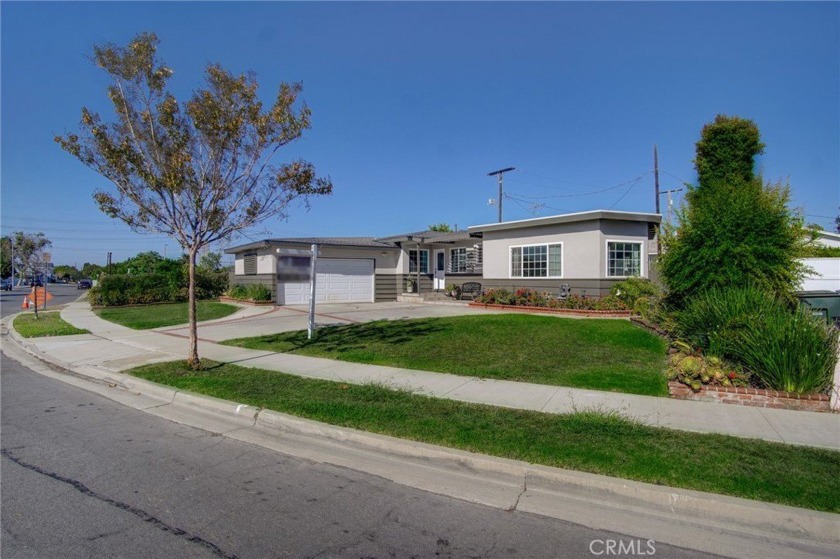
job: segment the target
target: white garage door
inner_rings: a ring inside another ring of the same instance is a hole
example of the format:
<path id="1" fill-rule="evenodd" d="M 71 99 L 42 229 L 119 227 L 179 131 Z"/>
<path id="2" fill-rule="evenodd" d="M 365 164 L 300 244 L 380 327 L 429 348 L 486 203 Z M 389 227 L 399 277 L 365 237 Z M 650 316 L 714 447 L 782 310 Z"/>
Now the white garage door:
<path id="1" fill-rule="evenodd" d="M 367 259 L 319 259 L 316 264 L 316 302 L 374 302 L 374 261 Z M 278 286 L 278 304 L 284 305 L 305 304 L 309 302 L 309 282 L 280 282 Z"/>

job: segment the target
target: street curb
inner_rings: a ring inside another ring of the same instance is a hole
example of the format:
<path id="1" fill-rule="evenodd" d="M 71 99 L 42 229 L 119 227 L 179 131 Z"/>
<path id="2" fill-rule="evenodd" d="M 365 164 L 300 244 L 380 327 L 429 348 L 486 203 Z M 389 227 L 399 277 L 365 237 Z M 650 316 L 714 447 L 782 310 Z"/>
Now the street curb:
<path id="1" fill-rule="evenodd" d="M 401 484 L 505 510 L 531 513 L 717 554 L 757 557 L 777 556 L 781 545 L 789 557 L 812 557 L 835 551 L 840 543 L 840 515 L 696 491 L 661 486 L 484 455 L 332 425 L 176 389 L 94 366 L 74 367 L 63 365 L 31 348 L 11 326 L 14 315 L 3 319 L 11 341 L 33 359 L 59 367 L 73 376 L 74 384 L 87 377 L 87 389 L 122 403 L 165 418 L 291 455 L 371 473 Z M 148 399 L 133 403 L 127 394 L 113 392 L 120 389 Z M 686 525 L 686 530 L 673 530 L 674 523 Z M 744 550 L 743 539 L 748 539 L 750 550 Z M 150 407 L 148 397 L 157 402 Z"/>

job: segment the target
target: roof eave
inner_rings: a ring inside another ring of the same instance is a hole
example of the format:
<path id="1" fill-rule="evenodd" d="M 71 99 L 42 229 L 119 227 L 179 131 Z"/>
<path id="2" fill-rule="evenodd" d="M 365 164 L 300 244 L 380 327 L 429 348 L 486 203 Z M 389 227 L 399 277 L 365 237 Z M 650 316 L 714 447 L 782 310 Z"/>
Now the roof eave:
<path id="1" fill-rule="evenodd" d="M 472 234 L 478 234 L 488 231 L 496 231 L 517 229 L 576 222 L 602 220 L 618 220 L 635 221 L 651 223 L 661 223 L 662 219 L 661 214 L 637 212 L 628 212 L 609 210 L 595 210 L 593 211 L 581 212 L 544 217 L 472 226 L 467 229 Z"/>

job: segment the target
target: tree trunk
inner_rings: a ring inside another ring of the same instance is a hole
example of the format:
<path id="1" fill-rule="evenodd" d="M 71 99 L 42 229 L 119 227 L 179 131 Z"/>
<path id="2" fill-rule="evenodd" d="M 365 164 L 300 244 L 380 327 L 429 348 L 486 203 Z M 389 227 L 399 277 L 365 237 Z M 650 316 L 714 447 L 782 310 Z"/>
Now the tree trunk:
<path id="1" fill-rule="evenodd" d="M 196 308 L 195 277 L 196 260 L 197 250 L 194 248 L 190 248 L 189 253 L 188 302 L 189 337 L 189 351 L 188 364 L 191 368 L 196 369 L 200 368 L 200 359 L 198 353 L 197 321 Z"/>

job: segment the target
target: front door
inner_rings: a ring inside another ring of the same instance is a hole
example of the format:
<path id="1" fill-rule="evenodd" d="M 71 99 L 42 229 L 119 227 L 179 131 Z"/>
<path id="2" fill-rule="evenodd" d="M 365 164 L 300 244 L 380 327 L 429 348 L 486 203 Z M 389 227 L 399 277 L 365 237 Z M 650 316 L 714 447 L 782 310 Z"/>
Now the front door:
<path id="1" fill-rule="evenodd" d="M 439 249 L 434 250 L 435 257 L 434 280 L 434 290 L 445 290 L 445 250 Z"/>

